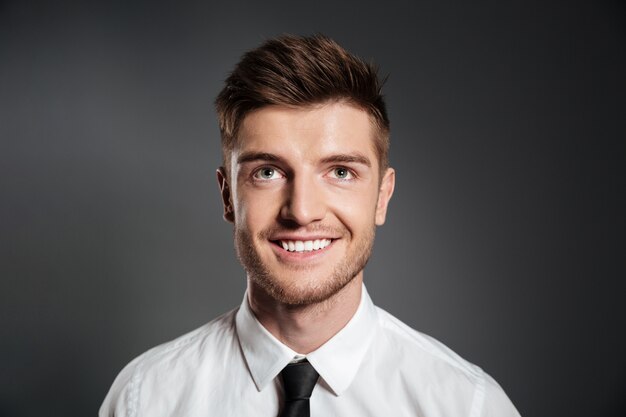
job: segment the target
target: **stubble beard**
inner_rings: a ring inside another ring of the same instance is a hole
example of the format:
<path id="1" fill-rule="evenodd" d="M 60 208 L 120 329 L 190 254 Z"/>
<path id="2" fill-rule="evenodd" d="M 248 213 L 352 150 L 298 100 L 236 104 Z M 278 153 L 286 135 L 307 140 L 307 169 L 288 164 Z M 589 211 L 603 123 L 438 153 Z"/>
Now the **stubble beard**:
<path id="1" fill-rule="evenodd" d="M 353 247 L 339 263 L 334 267 L 329 276 L 316 279 L 303 286 L 297 279 L 291 280 L 280 279 L 272 274 L 262 260 L 254 245 L 254 240 L 249 232 L 241 228 L 235 227 L 234 239 L 237 256 L 251 281 L 258 285 L 270 296 L 279 302 L 287 305 L 298 306 L 317 304 L 328 300 L 338 293 L 356 277 L 365 267 L 370 257 L 372 251 L 376 227 L 372 225 L 371 229 L 362 237 L 353 243 Z M 272 230 L 267 230 L 259 233 L 258 242 L 267 242 L 267 236 L 271 236 Z M 293 266 L 287 273 L 307 272 L 308 267 L 301 267 Z M 346 236 L 345 229 L 340 236 Z"/>

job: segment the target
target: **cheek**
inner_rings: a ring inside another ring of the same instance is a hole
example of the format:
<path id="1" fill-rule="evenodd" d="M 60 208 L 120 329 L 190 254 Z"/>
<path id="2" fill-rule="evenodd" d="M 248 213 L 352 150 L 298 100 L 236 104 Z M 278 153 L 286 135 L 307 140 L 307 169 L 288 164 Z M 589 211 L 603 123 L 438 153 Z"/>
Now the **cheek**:
<path id="1" fill-rule="evenodd" d="M 235 206 L 236 214 L 242 226 L 252 230 L 265 228 L 276 216 L 277 205 L 279 201 L 278 197 L 269 193 L 249 191 L 241 194 Z"/>
<path id="2" fill-rule="evenodd" d="M 377 193 L 372 192 L 371 189 L 364 189 L 359 191 L 349 193 L 345 193 L 335 196 L 333 204 L 335 213 L 343 220 L 346 225 L 366 224 L 369 226 L 374 220 L 377 201 Z"/>

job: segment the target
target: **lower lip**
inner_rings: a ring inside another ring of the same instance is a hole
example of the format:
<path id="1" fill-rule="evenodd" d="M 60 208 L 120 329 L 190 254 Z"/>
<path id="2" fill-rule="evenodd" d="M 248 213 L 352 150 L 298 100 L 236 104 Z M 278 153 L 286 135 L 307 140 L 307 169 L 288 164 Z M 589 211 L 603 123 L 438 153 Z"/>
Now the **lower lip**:
<path id="1" fill-rule="evenodd" d="M 329 249 L 333 247 L 336 240 L 337 239 L 333 239 L 329 245 L 322 249 L 315 250 L 309 251 L 295 252 L 291 252 L 284 249 L 278 244 L 274 242 L 271 242 L 274 251 L 280 259 L 286 261 L 290 262 L 294 262 L 311 261 L 323 256 L 327 253 Z"/>

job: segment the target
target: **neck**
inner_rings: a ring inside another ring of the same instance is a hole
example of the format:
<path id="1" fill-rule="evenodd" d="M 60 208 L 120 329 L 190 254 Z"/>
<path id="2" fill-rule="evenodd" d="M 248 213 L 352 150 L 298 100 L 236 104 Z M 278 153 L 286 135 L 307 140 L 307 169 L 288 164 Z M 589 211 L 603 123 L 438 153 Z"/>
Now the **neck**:
<path id="1" fill-rule="evenodd" d="M 248 278 L 248 301 L 252 311 L 261 324 L 275 337 L 290 348 L 300 354 L 307 354 L 319 348 L 343 328 L 354 315 L 360 303 L 362 288 L 362 271 L 338 292 L 329 298 L 321 302 L 307 305 L 287 305 L 274 299 L 264 290 Z"/>

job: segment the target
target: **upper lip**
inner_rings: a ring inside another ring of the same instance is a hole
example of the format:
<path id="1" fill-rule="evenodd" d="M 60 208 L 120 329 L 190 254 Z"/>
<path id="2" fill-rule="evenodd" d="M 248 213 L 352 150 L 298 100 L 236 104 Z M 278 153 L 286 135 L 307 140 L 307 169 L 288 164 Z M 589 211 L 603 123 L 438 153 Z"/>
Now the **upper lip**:
<path id="1" fill-rule="evenodd" d="M 313 235 L 299 235 L 282 234 L 276 235 L 271 237 L 270 240 L 279 241 L 277 240 L 288 241 L 311 241 L 325 239 L 333 239 L 331 240 L 337 239 L 337 237 L 326 235 L 317 234 Z"/>

